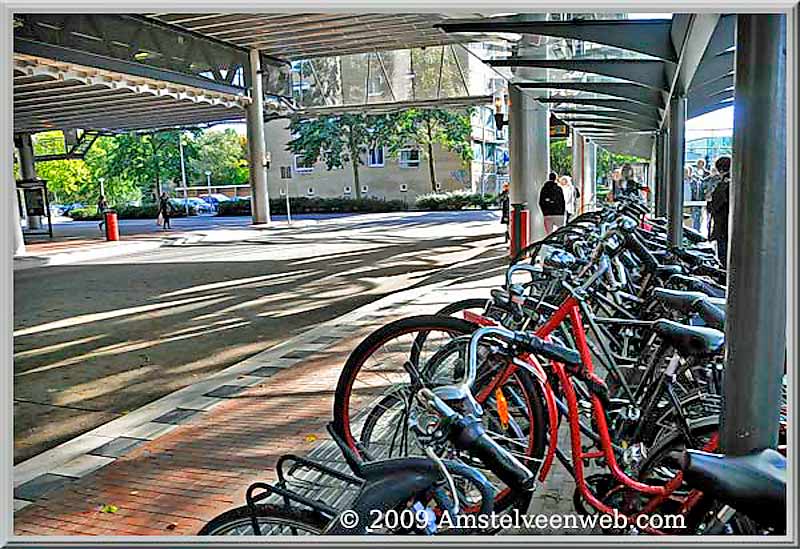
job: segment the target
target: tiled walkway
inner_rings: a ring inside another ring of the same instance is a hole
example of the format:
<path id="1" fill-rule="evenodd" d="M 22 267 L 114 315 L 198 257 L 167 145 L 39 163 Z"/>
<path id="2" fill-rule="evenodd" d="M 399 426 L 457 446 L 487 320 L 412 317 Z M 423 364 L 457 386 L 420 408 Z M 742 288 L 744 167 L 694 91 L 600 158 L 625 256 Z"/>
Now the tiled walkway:
<path id="1" fill-rule="evenodd" d="M 379 326 L 403 315 L 432 313 L 446 303 L 468 297 L 485 296 L 500 280 L 502 257 L 492 261 L 483 260 L 446 270 L 427 288 L 395 294 L 307 332 L 296 342 L 262 353 L 197 386 L 191 399 L 167 397 L 131 414 L 147 421 L 118 420 L 80 437 L 71 446 L 55 449 L 35 462 L 15 468 L 15 533 L 20 536 L 83 535 L 194 535 L 211 518 L 232 507 L 243 505 L 245 488 L 255 480 L 273 480 L 276 460 L 285 453 L 303 454 L 320 447 L 327 437 L 325 426 L 330 419 L 335 385 L 346 356 L 365 336 Z"/>

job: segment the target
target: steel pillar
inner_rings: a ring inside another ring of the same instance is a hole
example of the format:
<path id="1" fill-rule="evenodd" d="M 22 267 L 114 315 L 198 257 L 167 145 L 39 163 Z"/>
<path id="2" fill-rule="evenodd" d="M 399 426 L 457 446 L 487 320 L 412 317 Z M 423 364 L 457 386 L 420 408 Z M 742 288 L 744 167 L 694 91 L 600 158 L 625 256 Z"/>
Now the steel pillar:
<path id="1" fill-rule="evenodd" d="M 786 20 L 784 15 L 751 14 L 737 16 L 736 100 L 733 140 L 728 292 L 726 334 L 726 362 L 720 444 L 725 454 L 740 455 L 776 445 L 778 429 L 782 377 L 786 359 L 786 243 L 786 186 Z"/>
<path id="2" fill-rule="evenodd" d="M 36 179 L 37 175 L 35 167 L 35 152 L 33 146 L 32 139 L 30 134 L 21 134 L 19 137 L 19 148 L 20 174 L 23 179 Z M 42 216 L 28 216 L 28 229 L 41 229 L 42 225 Z"/>
<path id="3" fill-rule="evenodd" d="M 669 139 L 670 143 L 669 164 L 669 174 L 667 191 L 668 239 L 669 245 L 678 247 L 682 245 L 683 233 L 683 189 L 685 145 L 685 126 L 687 102 L 685 94 L 676 93 L 670 102 L 670 124 Z"/>
<path id="4" fill-rule="evenodd" d="M 573 130 L 572 135 L 572 178 L 573 184 L 579 191 L 581 195 L 576 204 L 576 215 L 580 214 L 583 210 L 582 204 L 585 204 L 584 197 L 584 161 L 585 157 L 584 150 L 586 142 L 584 137 L 578 132 Z"/>
<path id="5" fill-rule="evenodd" d="M 662 217 L 666 215 L 666 208 L 667 158 L 667 149 L 668 145 L 666 131 L 659 131 L 656 133 L 655 154 L 655 193 L 654 197 L 655 209 L 655 213 L 657 217 Z"/>
<path id="6" fill-rule="evenodd" d="M 589 140 L 585 140 L 585 144 L 583 149 L 584 155 L 583 173 L 584 183 L 582 191 L 583 199 L 584 209 L 594 209 L 593 205 L 596 200 L 596 172 L 597 144 Z"/>
<path id="7" fill-rule="evenodd" d="M 261 72 L 260 56 L 258 50 L 253 49 L 250 53 L 251 83 L 251 102 L 247 109 L 247 127 L 251 192 L 251 202 L 252 220 L 254 224 L 270 224 L 270 213 L 267 183 L 266 156 L 266 146 L 264 124 L 264 113 L 263 82 Z"/>

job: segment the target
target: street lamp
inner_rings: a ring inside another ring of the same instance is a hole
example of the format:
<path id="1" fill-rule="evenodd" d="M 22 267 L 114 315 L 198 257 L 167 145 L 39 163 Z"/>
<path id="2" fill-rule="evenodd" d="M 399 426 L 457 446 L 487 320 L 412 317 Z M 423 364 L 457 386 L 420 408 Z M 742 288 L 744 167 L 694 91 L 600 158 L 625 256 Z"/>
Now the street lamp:
<path id="1" fill-rule="evenodd" d="M 211 195 L 211 171 L 209 170 L 207 170 L 204 172 L 207 178 L 208 194 Z"/>
<path id="2" fill-rule="evenodd" d="M 105 178 L 103 177 L 99 177 L 98 179 L 100 186 L 100 195 L 103 196 L 105 195 L 104 190 L 104 184 Z"/>

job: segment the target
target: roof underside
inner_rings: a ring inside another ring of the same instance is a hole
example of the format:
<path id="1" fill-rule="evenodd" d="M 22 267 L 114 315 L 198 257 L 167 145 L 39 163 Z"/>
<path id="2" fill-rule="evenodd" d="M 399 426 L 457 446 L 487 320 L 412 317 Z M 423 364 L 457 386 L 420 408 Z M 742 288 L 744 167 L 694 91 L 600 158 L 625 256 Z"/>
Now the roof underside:
<path id="1" fill-rule="evenodd" d="M 467 41 L 465 36 L 449 35 L 434 26 L 447 20 L 445 15 L 432 13 L 420 14 L 373 13 L 359 14 L 333 13 L 269 14 L 176 14 L 162 13 L 148 15 L 153 19 L 249 49 L 255 48 L 272 57 L 285 60 L 308 59 L 319 57 L 450 44 Z"/>

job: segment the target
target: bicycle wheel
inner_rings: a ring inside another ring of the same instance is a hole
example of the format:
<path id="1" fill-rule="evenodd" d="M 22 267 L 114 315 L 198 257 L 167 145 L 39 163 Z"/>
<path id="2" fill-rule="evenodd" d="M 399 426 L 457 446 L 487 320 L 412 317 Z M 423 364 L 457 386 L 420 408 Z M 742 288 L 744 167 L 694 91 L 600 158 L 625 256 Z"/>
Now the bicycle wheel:
<path id="1" fill-rule="evenodd" d="M 469 334 L 476 328 L 473 324 L 451 317 L 428 315 L 402 319 L 383 327 L 369 336 L 351 353 L 339 379 L 334 406 L 334 425 L 350 448 L 364 459 L 369 460 L 422 454 L 422 446 L 409 426 L 409 420 L 419 423 L 427 419 L 414 408 L 414 394 L 421 384 L 429 387 L 448 384 L 462 377 Z M 546 446 L 547 421 L 540 387 L 526 370 L 515 371 L 497 390 L 483 391 L 484 395 L 478 399 L 484 408 L 483 421 L 490 435 L 525 462 L 536 472 L 540 465 Z M 482 360 L 473 392 L 478 395 L 488 386 L 503 365 L 496 361 Z M 494 507 L 499 511 L 516 502 L 517 495 L 506 489 L 501 489 Z M 497 479 L 500 488 L 505 488 Z"/>
<path id="2" fill-rule="evenodd" d="M 256 506 L 256 519 L 262 536 L 293 535 L 321 535 L 329 521 L 319 513 L 311 510 L 291 508 L 267 504 Z M 247 505 L 229 510 L 208 522 L 197 534 L 201 536 L 226 536 L 255 535 L 251 510 Z"/>

